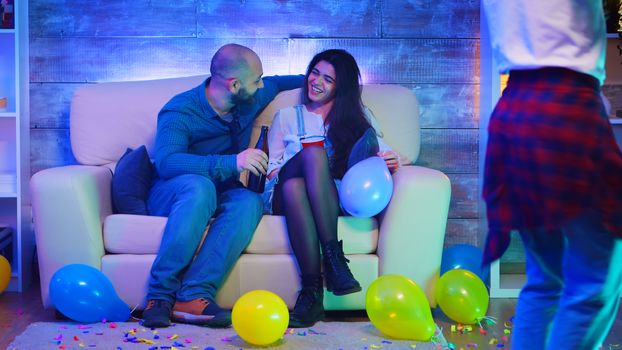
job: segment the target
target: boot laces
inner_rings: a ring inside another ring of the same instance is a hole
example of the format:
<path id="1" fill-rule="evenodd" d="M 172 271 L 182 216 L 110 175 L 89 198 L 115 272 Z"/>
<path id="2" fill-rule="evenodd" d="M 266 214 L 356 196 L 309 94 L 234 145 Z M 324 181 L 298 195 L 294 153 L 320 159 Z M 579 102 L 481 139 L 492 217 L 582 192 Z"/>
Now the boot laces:
<path id="1" fill-rule="evenodd" d="M 295 306 L 293 311 L 296 313 L 307 313 L 312 307 L 316 300 L 315 293 L 315 288 L 311 287 L 303 287 L 300 291 L 296 301 Z"/>
<path id="2" fill-rule="evenodd" d="M 155 299 L 151 299 L 153 300 L 149 300 L 146 308 L 147 310 L 156 307 L 168 307 L 169 305 L 169 303 L 167 301 Z"/>
<path id="3" fill-rule="evenodd" d="M 349 274 L 350 272 L 347 265 L 350 261 L 342 252 L 333 251 L 329 253 L 328 261 L 334 271 L 338 274 L 342 274 L 344 273 Z"/>

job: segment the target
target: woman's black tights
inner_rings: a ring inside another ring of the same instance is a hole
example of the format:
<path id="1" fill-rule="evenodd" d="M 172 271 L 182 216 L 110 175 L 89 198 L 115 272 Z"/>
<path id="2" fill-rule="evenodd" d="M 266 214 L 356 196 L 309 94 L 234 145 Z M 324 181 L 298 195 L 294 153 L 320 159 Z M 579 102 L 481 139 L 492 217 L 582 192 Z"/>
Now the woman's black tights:
<path id="1" fill-rule="evenodd" d="M 311 146 L 303 149 L 290 159 L 279 171 L 279 183 L 275 186 L 272 209 L 276 215 L 285 215 L 290 243 L 298 262 L 303 280 L 308 276 L 309 280 L 317 277 L 321 274 L 320 246 L 337 239 L 337 224 L 340 211 L 338 192 L 330 172 L 328 159 L 324 148 Z M 376 134 L 373 128 L 369 128 L 357 141 L 353 146 L 347 165 L 348 169 L 360 161 L 377 154 L 379 147 Z"/>
<path id="2" fill-rule="evenodd" d="M 337 239 L 337 222 L 340 211 L 338 194 L 337 189 L 330 173 L 328 159 L 325 151 L 322 147 L 311 146 L 303 149 L 288 161 L 279 172 L 279 181 L 275 188 L 273 200 L 273 213 L 280 215 L 285 215 L 290 242 L 299 265 L 302 276 L 319 276 L 321 271 L 320 252 L 320 245 Z"/>

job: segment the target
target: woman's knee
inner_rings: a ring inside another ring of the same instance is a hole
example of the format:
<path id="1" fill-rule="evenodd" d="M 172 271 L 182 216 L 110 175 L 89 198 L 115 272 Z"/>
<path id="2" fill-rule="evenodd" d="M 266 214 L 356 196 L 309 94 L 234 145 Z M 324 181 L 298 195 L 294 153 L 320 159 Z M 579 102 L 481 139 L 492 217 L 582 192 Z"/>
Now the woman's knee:
<path id="1" fill-rule="evenodd" d="M 298 191 L 304 191 L 305 189 L 305 182 L 303 178 L 292 178 L 288 179 L 282 183 L 282 191 L 280 191 L 282 195 L 283 196 L 287 196 L 292 194 Z"/>
<path id="2" fill-rule="evenodd" d="M 306 187 L 305 182 L 303 178 L 291 178 L 279 182 L 276 187 L 274 192 L 274 196 L 272 204 L 273 213 L 276 215 L 284 215 L 286 207 L 291 205 L 293 200 L 300 197 L 300 191 L 306 191 Z"/>

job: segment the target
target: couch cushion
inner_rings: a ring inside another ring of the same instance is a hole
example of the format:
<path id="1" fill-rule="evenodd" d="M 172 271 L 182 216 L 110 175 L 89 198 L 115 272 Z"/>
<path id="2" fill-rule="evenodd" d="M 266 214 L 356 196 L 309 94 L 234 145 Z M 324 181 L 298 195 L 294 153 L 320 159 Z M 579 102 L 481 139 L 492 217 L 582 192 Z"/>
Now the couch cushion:
<path id="1" fill-rule="evenodd" d="M 163 217 L 135 215 L 114 214 L 107 217 L 104 223 L 104 244 L 107 252 L 118 254 L 154 254 L 158 251 L 163 231 L 166 224 L 167 218 Z M 377 221 L 372 218 L 339 217 L 338 228 L 338 237 L 344 241 L 344 253 L 349 254 L 368 254 L 376 251 L 378 238 L 378 228 Z M 286 227 L 284 217 L 280 216 L 264 215 L 260 222 L 252 240 L 245 252 L 253 254 L 291 254 L 291 249 L 285 228 Z"/>
<path id="2" fill-rule="evenodd" d="M 117 254 L 156 254 L 159 249 L 160 243 L 165 225 L 167 221 L 167 217 L 136 215 L 117 214 L 106 217 L 103 230 L 104 246 L 106 252 Z"/>
<path id="3" fill-rule="evenodd" d="M 362 86 L 362 102 L 374 115 L 384 136 L 383 140 L 393 149 L 400 154 L 402 164 L 412 164 L 417 160 L 420 149 L 419 107 L 415 94 L 410 90 L 400 85 L 386 84 L 368 84 Z M 263 110 L 254 123 L 250 144 L 254 146 L 259 136 L 261 125 L 270 125 L 276 112 L 280 109 L 300 103 L 301 88 L 282 92 Z"/>
<path id="4" fill-rule="evenodd" d="M 95 84 L 85 84 L 76 90 L 72 99 L 70 118 L 70 134 L 72 151 L 79 164 L 92 165 L 100 165 L 116 161 L 126 148 L 135 148 L 142 144 L 146 145 L 149 152 L 153 155 L 158 112 L 167 101 L 174 96 L 198 85 L 205 80 L 207 76 L 193 76 L 180 78 L 125 82 L 110 82 Z M 418 156 L 420 142 L 419 119 L 419 110 L 416 97 L 412 91 L 402 86 L 389 84 L 369 84 L 363 86 L 362 101 L 374 114 L 383 132 L 385 142 L 404 157 L 403 164 L 415 162 Z M 300 89 L 283 92 L 268 106 L 264 110 L 254 124 L 252 139 L 250 144 L 254 145 L 258 137 L 261 125 L 270 125 L 275 112 L 279 109 L 297 104 L 300 100 Z"/>
<path id="5" fill-rule="evenodd" d="M 349 217 L 339 217 L 338 224 L 338 237 L 344 241 L 344 252 L 347 254 L 368 254 L 376 251 L 378 236 L 378 227 L 376 219 Z M 292 253 L 286 229 L 286 225 L 284 216 L 270 215 L 264 215 L 260 222 L 251 242 L 244 252 L 255 254 L 281 254 Z"/>
<path id="6" fill-rule="evenodd" d="M 240 296 L 249 291 L 263 289 L 274 292 L 280 296 L 291 309 L 294 305 L 300 286 L 299 270 L 293 256 L 289 254 L 243 254 L 231 270 L 217 294 L 216 301 L 222 307 L 231 309 Z M 148 286 L 149 272 L 155 258 L 154 254 L 109 254 L 102 257 L 101 269 L 105 276 L 112 282 L 119 297 L 132 308 L 137 307 L 143 310 Z M 378 257 L 374 254 L 348 255 L 350 269 L 365 291 L 378 276 Z M 324 306 L 326 310 L 361 310 L 365 308 L 365 293 L 360 292 L 342 296 L 336 296 L 331 293 L 325 293 Z"/>
<path id="7" fill-rule="evenodd" d="M 153 155 L 158 113 L 167 101 L 177 94 L 197 86 L 206 79 L 206 75 L 144 81 L 116 82 L 110 82 L 95 84 L 84 84 L 75 91 L 72 100 L 70 116 L 70 134 L 72 151 L 79 164 L 92 165 L 100 165 L 116 161 L 126 148 L 135 148 L 142 144 L 146 145 L 149 153 Z"/>
<path id="8" fill-rule="evenodd" d="M 128 148 L 124 155 L 120 158 L 116 165 L 112 180 L 112 199 L 114 212 L 118 214 L 148 215 L 147 201 L 154 173 L 154 167 L 151 161 L 144 145 L 134 150 Z"/>
<path id="9" fill-rule="evenodd" d="M 223 289 L 218 292 L 217 300 L 222 307 L 232 308 L 238 297 L 249 291 L 260 289 L 272 291 L 280 296 L 289 308 L 293 308 L 300 288 L 300 272 L 293 256 L 289 255 L 277 254 L 268 255 L 264 254 L 243 254 L 236 264 L 233 273 L 234 278 L 238 277 L 239 281 L 233 281 L 228 277 Z M 346 256 L 350 261 L 349 265 L 352 272 L 365 291 L 378 276 L 378 257 L 374 254 L 356 254 Z M 360 292 L 342 296 L 338 296 L 325 292 L 324 299 L 324 307 L 328 310 L 360 310 L 365 309 L 365 292 Z M 234 285 L 237 291 L 229 286 Z"/>

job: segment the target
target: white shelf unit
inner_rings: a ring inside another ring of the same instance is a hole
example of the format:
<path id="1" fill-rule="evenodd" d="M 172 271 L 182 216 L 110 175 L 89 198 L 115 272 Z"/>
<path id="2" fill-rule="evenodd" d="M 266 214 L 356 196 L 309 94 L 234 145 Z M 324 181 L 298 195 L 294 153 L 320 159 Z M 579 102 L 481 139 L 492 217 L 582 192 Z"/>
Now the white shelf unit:
<path id="1" fill-rule="evenodd" d="M 31 213 L 28 189 L 30 175 L 29 152 L 29 130 L 28 45 L 28 1 L 14 1 L 15 29 L 0 29 L 0 227 L 10 227 L 12 232 L 11 265 L 12 271 L 11 278 L 7 291 L 22 292 L 32 281 L 32 262 L 34 251 L 34 237 L 31 227 Z"/>
<path id="2" fill-rule="evenodd" d="M 497 260 L 491 264 L 490 277 L 490 298 L 517 298 L 521 289 L 526 281 L 526 275 L 521 273 L 502 273 L 501 268 L 501 261 Z"/>

